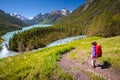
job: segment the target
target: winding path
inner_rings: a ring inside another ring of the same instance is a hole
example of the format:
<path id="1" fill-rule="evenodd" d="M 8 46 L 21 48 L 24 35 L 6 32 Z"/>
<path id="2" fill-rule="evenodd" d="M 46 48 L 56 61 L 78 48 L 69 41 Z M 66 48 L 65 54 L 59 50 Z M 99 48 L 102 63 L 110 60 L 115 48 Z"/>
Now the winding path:
<path id="1" fill-rule="evenodd" d="M 64 54 L 63 54 L 59 63 L 58 63 L 61 68 L 66 72 L 70 72 L 68 73 L 72 74 L 74 80 L 91 80 L 87 73 L 90 72 L 94 74 L 107 79 L 108 80 L 120 80 L 120 71 L 114 71 L 110 68 L 108 67 L 111 65 L 106 65 L 104 64 L 100 65 L 100 64 L 97 60 L 97 65 L 95 69 L 91 67 L 90 60 L 90 58 L 88 58 L 86 59 L 84 55 L 79 55 L 83 53 L 80 53 L 80 51 L 77 51 L 77 49 L 76 49 L 72 50 L 72 53 L 73 52 L 78 55 L 78 56 L 83 58 L 82 63 L 78 60 L 76 59 L 71 59 L 70 60 L 69 55 L 71 51 Z"/>

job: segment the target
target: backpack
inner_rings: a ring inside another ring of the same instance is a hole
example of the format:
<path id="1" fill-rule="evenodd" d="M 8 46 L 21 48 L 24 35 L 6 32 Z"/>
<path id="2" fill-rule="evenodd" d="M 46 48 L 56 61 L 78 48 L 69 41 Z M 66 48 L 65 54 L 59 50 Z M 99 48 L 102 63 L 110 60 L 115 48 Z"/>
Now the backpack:
<path id="1" fill-rule="evenodd" d="M 101 45 L 96 45 L 96 53 L 97 57 L 102 57 L 102 52 Z"/>

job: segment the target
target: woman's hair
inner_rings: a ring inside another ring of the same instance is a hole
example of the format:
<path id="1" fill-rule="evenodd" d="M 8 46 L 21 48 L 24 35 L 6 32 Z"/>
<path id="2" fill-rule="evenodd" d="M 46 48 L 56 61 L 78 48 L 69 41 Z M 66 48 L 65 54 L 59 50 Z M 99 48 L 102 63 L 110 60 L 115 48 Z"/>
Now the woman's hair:
<path id="1" fill-rule="evenodd" d="M 97 45 L 97 43 L 96 42 L 92 42 L 92 45 Z"/>

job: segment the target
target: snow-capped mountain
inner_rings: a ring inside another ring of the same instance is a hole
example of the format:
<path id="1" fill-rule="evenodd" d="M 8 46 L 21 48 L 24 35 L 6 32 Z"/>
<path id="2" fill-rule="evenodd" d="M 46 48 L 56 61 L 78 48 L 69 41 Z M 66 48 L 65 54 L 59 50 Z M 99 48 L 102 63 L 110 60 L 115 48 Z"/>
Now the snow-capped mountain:
<path id="1" fill-rule="evenodd" d="M 65 16 L 71 13 L 70 12 L 70 11 L 65 8 L 64 8 L 59 11 Z"/>
<path id="2" fill-rule="evenodd" d="M 65 8 L 64 8 L 60 10 L 54 10 L 51 12 L 49 13 L 54 14 L 59 14 L 64 16 L 68 16 L 66 15 L 70 14 L 70 11 Z"/>
<path id="3" fill-rule="evenodd" d="M 71 13 L 70 11 L 65 8 L 64 8 L 60 10 L 54 10 L 49 13 L 42 14 L 40 13 L 33 18 L 33 19 L 28 21 L 28 23 L 33 24 L 40 24 L 38 23 L 43 24 L 49 24 L 57 22 L 61 17 L 66 16 Z"/>
<path id="4" fill-rule="evenodd" d="M 30 19 L 21 15 L 17 13 L 14 13 L 10 14 L 10 15 L 18 18 L 24 21 L 29 20 L 30 20 Z"/>

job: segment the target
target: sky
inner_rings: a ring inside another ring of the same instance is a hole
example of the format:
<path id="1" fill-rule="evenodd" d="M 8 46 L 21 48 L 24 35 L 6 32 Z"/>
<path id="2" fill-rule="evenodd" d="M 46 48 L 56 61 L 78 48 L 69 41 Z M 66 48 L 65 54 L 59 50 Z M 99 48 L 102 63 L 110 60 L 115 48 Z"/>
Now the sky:
<path id="1" fill-rule="evenodd" d="M 26 17 L 32 18 L 33 17 L 39 14 L 39 13 L 43 13 L 42 14 L 50 12 L 54 10 L 59 10 L 63 8 L 66 8 L 71 11 L 75 10 L 77 8 L 85 2 L 87 0 L 0 0 L 0 9 L 6 12 L 7 13 L 17 13 Z"/>

